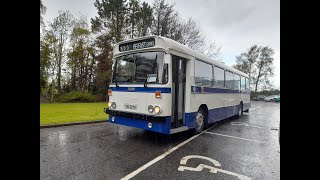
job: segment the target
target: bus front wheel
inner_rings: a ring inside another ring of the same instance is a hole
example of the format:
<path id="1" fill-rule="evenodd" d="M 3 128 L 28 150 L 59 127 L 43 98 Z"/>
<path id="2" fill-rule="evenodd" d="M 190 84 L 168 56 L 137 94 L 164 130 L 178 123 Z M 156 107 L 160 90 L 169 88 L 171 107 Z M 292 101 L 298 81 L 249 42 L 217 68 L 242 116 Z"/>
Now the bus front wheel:
<path id="1" fill-rule="evenodd" d="M 203 131 L 205 125 L 206 115 L 205 111 L 201 108 L 200 108 L 197 113 L 195 119 L 195 124 L 194 133 L 197 134 L 198 134 Z"/>

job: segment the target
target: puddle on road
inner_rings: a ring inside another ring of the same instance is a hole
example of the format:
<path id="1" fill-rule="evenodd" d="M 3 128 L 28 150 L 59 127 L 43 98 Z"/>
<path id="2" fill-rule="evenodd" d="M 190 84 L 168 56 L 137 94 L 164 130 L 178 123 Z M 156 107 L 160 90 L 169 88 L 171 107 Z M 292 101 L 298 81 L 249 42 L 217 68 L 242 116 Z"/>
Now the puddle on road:
<path id="1" fill-rule="evenodd" d="M 144 131 L 142 130 L 137 131 L 133 131 L 127 130 L 129 129 L 121 126 L 119 127 L 115 130 L 114 135 L 116 135 L 119 139 L 120 141 L 124 141 L 131 137 L 141 136 L 142 135 Z"/>

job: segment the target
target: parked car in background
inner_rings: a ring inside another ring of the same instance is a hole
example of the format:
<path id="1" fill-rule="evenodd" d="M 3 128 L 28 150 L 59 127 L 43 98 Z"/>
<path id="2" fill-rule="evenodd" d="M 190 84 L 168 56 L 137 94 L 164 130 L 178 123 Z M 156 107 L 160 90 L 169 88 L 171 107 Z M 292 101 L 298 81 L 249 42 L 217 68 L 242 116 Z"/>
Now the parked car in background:
<path id="1" fill-rule="evenodd" d="M 257 100 L 262 101 L 264 100 L 266 96 L 262 95 L 258 95 Z"/>
<path id="2" fill-rule="evenodd" d="M 264 98 L 264 101 L 269 102 L 276 102 L 274 101 L 279 102 L 280 100 L 280 96 L 278 95 L 270 95 L 272 96 L 268 96 Z"/>
<path id="3" fill-rule="evenodd" d="M 277 94 L 274 98 L 275 103 L 276 102 L 280 102 L 280 96 L 277 96 Z"/>
<path id="4" fill-rule="evenodd" d="M 264 98 L 264 101 L 269 102 L 273 102 L 274 101 L 273 96 L 268 96 Z"/>

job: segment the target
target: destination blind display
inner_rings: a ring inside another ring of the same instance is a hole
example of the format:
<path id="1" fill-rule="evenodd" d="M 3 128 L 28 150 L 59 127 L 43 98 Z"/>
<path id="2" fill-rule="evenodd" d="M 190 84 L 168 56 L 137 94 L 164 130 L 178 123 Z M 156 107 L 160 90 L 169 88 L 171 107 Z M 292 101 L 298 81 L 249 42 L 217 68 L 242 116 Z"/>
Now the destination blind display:
<path id="1" fill-rule="evenodd" d="M 155 40 L 154 38 L 151 38 L 147 39 L 141 40 L 133 42 L 132 42 L 121 44 L 119 46 L 119 50 L 120 52 L 132 50 L 139 49 L 141 49 L 155 46 Z"/>

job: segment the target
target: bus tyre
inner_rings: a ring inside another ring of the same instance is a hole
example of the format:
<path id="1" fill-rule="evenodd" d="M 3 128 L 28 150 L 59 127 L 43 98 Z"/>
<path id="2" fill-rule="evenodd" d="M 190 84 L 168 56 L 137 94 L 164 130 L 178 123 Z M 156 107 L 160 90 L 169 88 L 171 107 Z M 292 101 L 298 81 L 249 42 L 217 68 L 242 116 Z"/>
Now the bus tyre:
<path id="1" fill-rule="evenodd" d="M 195 119 L 195 126 L 194 133 L 197 134 L 201 133 L 203 131 L 205 124 L 205 119 L 206 115 L 205 111 L 201 108 L 200 108 L 197 113 Z"/>
<path id="2" fill-rule="evenodd" d="M 243 114 L 243 106 L 241 102 L 239 105 L 239 107 L 237 117 L 237 118 L 241 118 Z"/>

